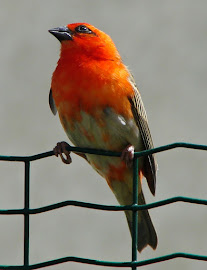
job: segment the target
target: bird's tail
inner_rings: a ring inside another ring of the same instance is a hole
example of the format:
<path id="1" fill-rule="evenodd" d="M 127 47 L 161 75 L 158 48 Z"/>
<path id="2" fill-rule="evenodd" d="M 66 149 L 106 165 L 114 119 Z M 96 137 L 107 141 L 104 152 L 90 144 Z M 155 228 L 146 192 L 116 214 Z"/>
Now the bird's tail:
<path id="1" fill-rule="evenodd" d="M 138 211 L 138 240 L 137 238 L 138 251 L 140 252 L 148 245 L 152 247 L 154 249 L 156 249 L 157 245 L 157 237 L 156 232 L 152 223 L 148 210 L 142 210 Z M 106 178 L 107 181 L 111 189 L 116 197 L 118 201 L 121 205 L 131 205 L 133 196 L 132 189 L 132 185 L 130 185 L 130 179 L 126 179 L 126 181 L 118 181 L 110 178 Z M 125 211 L 125 212 L 127 220 L 131 234 L 132 235 L 133 212 L 130 210 Z M 140 181 L 138 181 L 139 185 L 139 189 L 140 191 L 138 197 L 138 205 L 142 205 L 146 204 L 144 196 L 141 187 Z"/>
<path id="2" fill-rule="evenodd" d="M 141 210 L 143 211 L 138 211 L 138 240 L 137 238 L 138 244 L 138 251 L 140 252 L 148 245 L 152 247 L 154 249 L 156 249 L 157 245 L 157 237 L 156 232 L 152 223 L 148 210 Z M 132 236 L 132 211 L 125 211 L 129 227 Z M 146 205 L 144 196 L 142 192 L 143 191 L 141 191 L 138 197 L 138 201 L 139 205 L 144 205 L 145 203 Z"/>

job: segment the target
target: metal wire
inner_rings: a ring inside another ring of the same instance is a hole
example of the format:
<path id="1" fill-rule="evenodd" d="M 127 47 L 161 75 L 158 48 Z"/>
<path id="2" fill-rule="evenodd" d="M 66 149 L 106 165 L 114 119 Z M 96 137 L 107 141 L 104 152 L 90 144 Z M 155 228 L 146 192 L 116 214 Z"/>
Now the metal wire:
<path id="1" fill-rule="evenodd" d="M 24 209 L 4 209 L 0 210 L 0 215 L 24 215 L 24 265 L 0 265 L 0 269 L 14 269 L 16 270 L 21 269 L 27 270 L 38 269 L 67 262 L 74 262 L 110 267 L 129 267 L 133 270 L 137 270 L 137 267 L 152 264 L 177 258 L 185 258 L 197 260 L 207 261 L 207 256 L 184 253 L 177 253 L 169 254 L 151 259 L 140 261 L 137 260 L 137 248 L 138 226 L 138 211 L 162 206 L 177 202 L 182 202 L 203 205 L 207 205 L 207 200 L 202 200 L 195 198 L 184 197 L 180 196 L 171 198 L 146 205 L 138 205 L 138 159 L 139 157 L 180 147 L 201 150 L 207 150 L 207 145 L 202 145 L 179 142 L 148 150 L 136 152 L 133 164 L 133 204 L 120 206 L 110 205 L 103 205 L 70 200 L 38 208 L 31 209 L 29 205 L 30 203 L 30 162 L 55 155 L 53 151 L 50 151 L 30 156 L 0 156 L 0 160 L 5 161 L 9 161 L 24 162 L 25 168 L 24 197 Z M 35 264 L 29 264 L 29 242 L 30 234 L 29 230 L 30 226 L 29 222 L 30 218 L 30 215 L 42 213 L 67 206 L 73 206 L 109 211 L 122 211 L 129 210 L 133 211 L 132 249 L 132 260 L 130 261 L 115 262 L 109 261 L 102 261 L 70 256 Z M 120 156 L 121 153 L 95 149 L 82 148 L 69 146 L 67 150 L 75 152 L 109 156 Z"/>
<path id="2" fill-rule="evenodd" d="M 24 218 L 24 266 L 27 267 L 29 266 L 29 220 L 30 216 L 28 212 L 29 208 L 30 200 L 30 163 L 29 161 L 25 161 L 25 180 L 24 189 L 25 187 L 24 196 L 24 211 L 25 209 Z"/>
<path id="3" fill-rule="evenodd" d="M 138 159 L 136 156 L 133 161 L 133 204 L 134 208 L 132 209 L 133 213 L 132 226 L 132 270 L 136 270 L 137 268 L 137 266 L 135 265 L 137 261 L 137 251 L 138 243 L 137 245 L 138 233 L 138 211 L 136 208 L 137 205 L 138 207 L 138 194 L 139 190 L 138 186 Z"/>

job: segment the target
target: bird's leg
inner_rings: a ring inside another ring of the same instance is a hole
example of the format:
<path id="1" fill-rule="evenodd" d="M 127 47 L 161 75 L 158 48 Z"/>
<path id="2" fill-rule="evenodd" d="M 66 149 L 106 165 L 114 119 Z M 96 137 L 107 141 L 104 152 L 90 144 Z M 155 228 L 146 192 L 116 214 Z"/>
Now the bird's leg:
<path id="1" fill-rule="evenodd" d="M 63 141 L 64 142 L 58 142 L 56 146 L 53 150 L 55 155 L 56 156 L 58 157 L 60 155 L 62 162 L 66 164 L 70 164 L 72 161 L 70 154 L 72 152 L 67 150 L 67 149 L 69 145 L 69 144 Z M 82 153 L 80 153 L 74 152 L 74 153 L 83 158 L 87 160 L 86 155 Z M 64 154 L 66 157 L 66 158 L 62 155 Z"/>
<path id="2" fill-rule="evenodd" d="M 121 155 L 121 159 L 126 163 L 127 167 L 132 167 L 134 155 L 134 146 L 130 144 L 131 145 L 129 145 L 123 150 Z"/>

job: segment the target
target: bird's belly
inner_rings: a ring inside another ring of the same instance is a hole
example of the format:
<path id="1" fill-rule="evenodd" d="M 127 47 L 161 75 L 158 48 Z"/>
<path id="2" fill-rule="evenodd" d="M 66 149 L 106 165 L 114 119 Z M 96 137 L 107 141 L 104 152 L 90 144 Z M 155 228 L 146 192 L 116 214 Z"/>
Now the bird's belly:
<path id="1" fill-rule="evenodd" d="M 92 115 L 82 111 L 80 114 L 79 120 L 74 120 L 66 121 L 65 118 L 60 116 L 61 121 L 68 136 L 70 140 L 75 146 L 108 150 L 115 151 L 122 151 L 127 145 L 132 144 L 137 152 L 143 149 L 143 145 L 141 137 L 137 126 L 133 118 L 127 119 L 122 116 L 117 114 L 110 108 L 107 108 L 102 111 Z M 120 174 L 126 169 L 123 163 L 120 158 L 92 155 L 86 155 L 89 162 L 94 168 L 97 171 L 103 176 L 107 178 L 111 170 L 115 171 L 117 167 L 117 169 Z"/>

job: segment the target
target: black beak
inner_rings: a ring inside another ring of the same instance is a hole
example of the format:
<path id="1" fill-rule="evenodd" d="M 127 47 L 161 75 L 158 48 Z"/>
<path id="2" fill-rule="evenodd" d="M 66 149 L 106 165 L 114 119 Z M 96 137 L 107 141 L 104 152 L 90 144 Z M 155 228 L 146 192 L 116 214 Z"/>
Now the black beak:
<path id="1" fill-rule="evenodd" d="M 52 35 L 53 35 L 61 42 L 65 40 L 72 40 L 73 32 L 65 26 L 61 27 L 59 27 L 48 30 Z"/>

